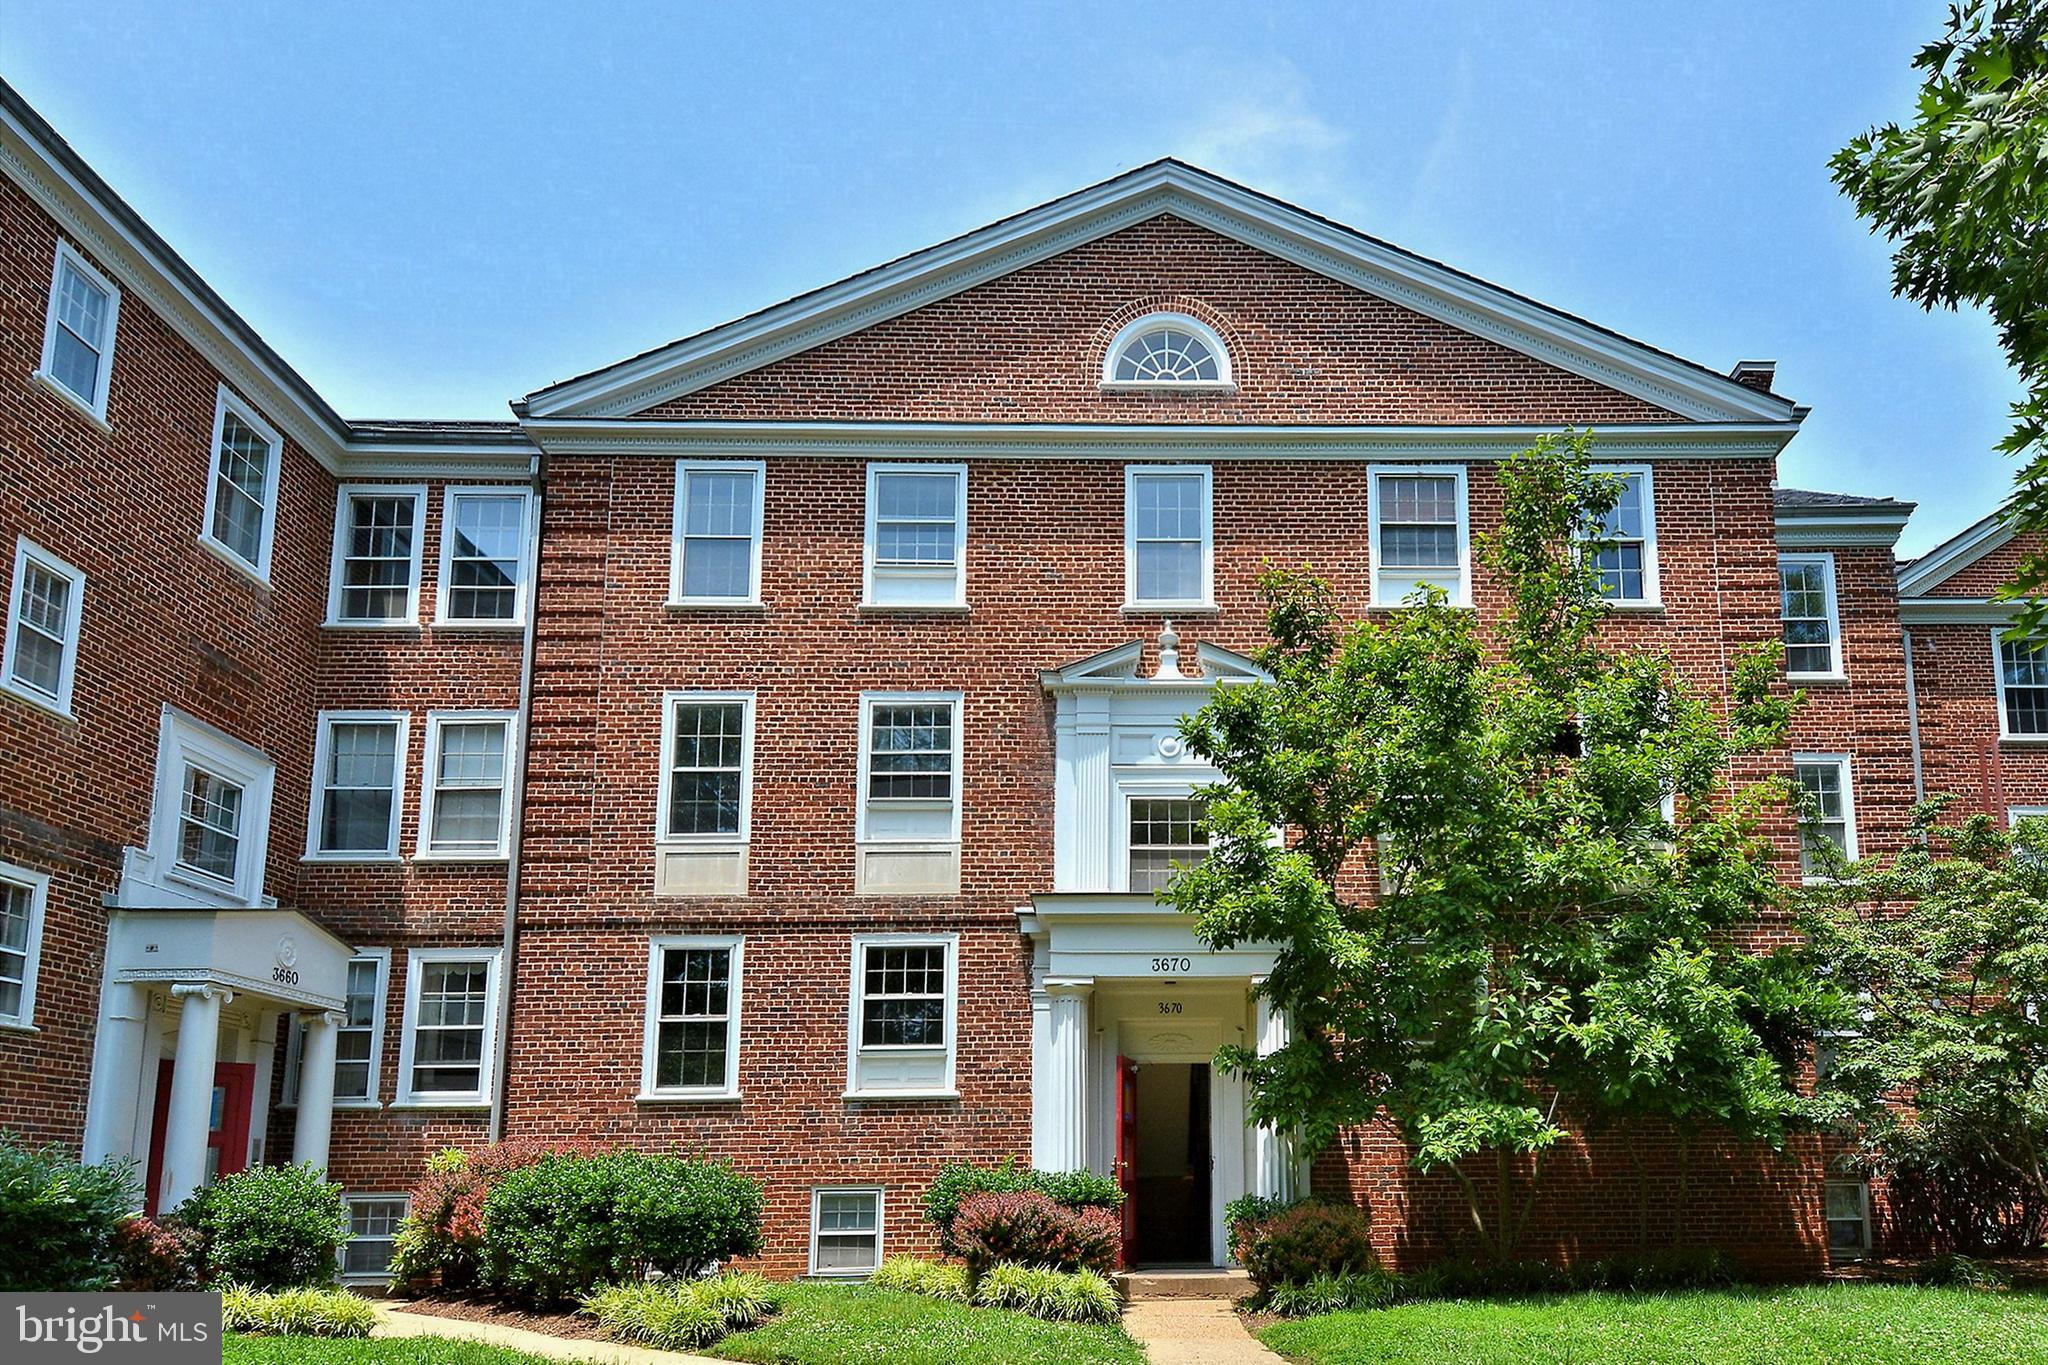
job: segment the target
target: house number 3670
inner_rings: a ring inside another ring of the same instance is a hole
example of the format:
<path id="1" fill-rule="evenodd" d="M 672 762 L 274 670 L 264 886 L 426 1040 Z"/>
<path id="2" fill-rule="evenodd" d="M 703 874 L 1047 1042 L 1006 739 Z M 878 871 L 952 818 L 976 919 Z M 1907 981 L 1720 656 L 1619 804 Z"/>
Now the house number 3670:
<path id="1" fill-rule="evenodd" d="M 1156 973 L 1187 973 L 1191 971 L 1192 965 L 1191 958 L 1183 956 L 1178 957 L 1168 956 L 1166 957 L 1154 957 L 1151 961 L 1151 968 Z"/>

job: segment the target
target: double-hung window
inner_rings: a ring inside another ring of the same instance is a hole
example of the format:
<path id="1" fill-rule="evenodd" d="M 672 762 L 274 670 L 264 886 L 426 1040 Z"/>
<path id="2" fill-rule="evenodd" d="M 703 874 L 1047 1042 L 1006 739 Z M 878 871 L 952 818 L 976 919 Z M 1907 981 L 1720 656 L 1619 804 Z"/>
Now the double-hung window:
<path id="1" fill-rule="evenodd" d="M 2048 641 L 2004 639 L 2001 632 L 1993 632 L 2001 738 L 2030 740 L 2048 738 Z"/>
<path id="2" fill-rule="evenodd" d="M 346 485 L 339 489 L 327 625 L 412 627 L 417 624 L 426 495 L 426 488 Z"/>
<path id="3" fill-rule="evenodd" d="M 1833 555 L 1819 554 L 1782 556 L 1780 560 L 1781 602 L 1787 673 L 1792 679 L 1839 679 L 1844 673 Z"/>
<path id="4" fill-rule="evenodd" d="M 391 950 L 376 948 L 359 951 L 348 963 L 342 1021 L 336 1028 L 336 1055 L 333 1094 L 337 1107 L 374 1107 L 377 1101 L 384 1027 L 384 1006 Z M 286 1103 L 296 1103 L 300 1087 L 305 1027 L 302 1022 L 294 1026 L 289 1041 L 284 1092 Z"/>
<path id="5" fill-rule="evenodd" d="M 894 934 L 858 937 L 854 940 L 849 1091 L 850 1095 L 947 1096 L 953 1093 L 958 936 Z"/>
<path id="6" fill-rule="evenodd" d="M 965 607 L 966 471 L 965 465 L 871 464 L 867 476 L 864 603 L 871 606 Z"/>
<path id="7" fill-rule="evenodd" d="M 1844 755 L 1795 754 L 1794 771 L 1802 802 L 1799 818 L 1802 874 L 1809 879 L 1825 875 L 1834 855 L 1827 852 L 1830 848 L 1842 858 L 1852 860 L 1858 856 L 1849 758 Z"/>
<path id="8" fill-rule="evenodd" d="M 118 288 L 65 241 L 57 244 L 40 365 L 36 376 L 102 423 L 105 419 L 121 293 Z"/>
<path id="9" fill-rule="evenodd" d="M 223 385 L 218 387 L 205 521 L 200 543 L 260 582 L 268 582 L 277 505 L 282 439 L 251 407 Z"/>
<path id="10" fill-rule="evenodd" d="M 1465 471 L 1460 467 L 1373 467 L 1370 482 L 1372 601 L 1375 606 L 1402 605 L 1422 584 L 1442 589 L 1454 605 L 1470 604 L 1469 533 Z"/>
<path id="11" fill-rule="evenodd" d="M 1868 1184 L 1861 1181 L 1826 1181 L 1825 1186 L 1825 1212 L 1830 1256 L 1839 1259 L 1856 1259 L 1868 1254 L 1871 1247 Z"/>
<path id="12" fill-rule="evenodd" d="M 274 768 L 259 751 L 166 706 L 160 730 L 153 839 L 154 859 L 161 880 L 186 895 L 223 905 L 251 906 L 261 899 Z"/>
<path id="13" fill-rule="evenodd" d="M 760 601 L 763 533 L 765 466 L 759 461 L 682 461 L 677 465 L 670 594 L 670 606 L 754 605 Z"/>
<path id="14" fill-rule="evenodd" d="M 399 1228 L 410 1207 L 407 1197 L 400 1195 L 349 1195 L 345 1196 L 348 1218 L 348 1237 L 340 1249 L 339 1274 L 344 1281 L 383 1281 L 387 1279 Z"/>
<path id="15" fill-rule="evenodd" d="M 403 712 L 322 712 L 316 742 L 315 775 L 307 857 L 353 860 L 396 859 L 399 855 L 399 828 L 410 718 Z"/>
<path id="16" fill-rule="evenodd" d="M 878 1188 L 821 1188 L 813 1190 L 809 1271 L 814 1276 L 862 1277 L 871 1274 L 881 1265 L 883 1191 Z"/>
<path id="17" fill-rule="evenodd" d="M 666 779 L 659 797 L 661 838 L 675 840 L 745 840 L 748 830 L 752 737 L 752 695 L 678 692 L 667 695 Z"/>
<path id="18" fill-rule="evenodd" d="M 0 1028 L 32 1028 L 39 957 L 50 879 L 45 875 L 12 864 L 0 863 Z"/>
<path id="19" fill-rule="evenodd" d="M 513 712 L 435 712 L 428 715 L 425 777 L 422 783 L 419 857 L 449 860 L 492 860 L 508 857 L 511 815 L 510 786 L 516 760 L 512 734 Z"/>
<path id="20" fill-rule="evenodd" d="M 738 1073 L 742 941 L 736 937 L 678 937 L 654 939 L 651 945 L 642 1080 L 642 1099 L 679 1099 L 734 1098 L 739 1094 Z"/>
<path id="21" fill-rule="evenodd" d="M 23 537 L 17 543 L 0 678 L 1 687 L 59 715 L 69 717 L 78 656 L 85 582 L 84 574 Z"/>
<path id="22" fill-rule="evenodd" d="M 1179 869 L 1201 862 L 1209 853 L 1209 838 L 1203 817 L 1203 799 L 1195 796 L 1159 797 L 1132 797 L 1129 802 L 1129 890 L 1135 893 L 1150 893 L 1165 888 Z"/>
<path id="23" fill-rule="evenodd" d="M 1126 610 L 1208 610 L 1213 608 L 1213 516 L 1211 470 L 1206 466 L 1141 466 L 1126 467 Z"/>
<path id="24" fill-rule="evenodd" d="M 458 948 L 412 950 L 408 956 L 405 1025 L 401 1045 L 398 1103 L 419 1106 L 474 1106 L 489 1103 L 493 1076 L 499 956 L 495 951 Z"/>
<path id="25" fill-rule="evenodd" d="M 1598 579 L 1601 593 L 1608 601 L 1627 606 L 1656 606 L 1660 599 L 1653 497 L 1652 471 L 1646 467 L 1601 469 L 1619 480 L 1618 498 L 1589 538 L 1598 544 L 1588 555 Z"/>
<path id="26" fill-rule="evenodd" d="M 450 487 L 444 496 L 437 610 L 437 624 L 513 628 L 524 624 L 530 567 L 527 563 L 528 523 L 533 501 L 525 489 Z"/>

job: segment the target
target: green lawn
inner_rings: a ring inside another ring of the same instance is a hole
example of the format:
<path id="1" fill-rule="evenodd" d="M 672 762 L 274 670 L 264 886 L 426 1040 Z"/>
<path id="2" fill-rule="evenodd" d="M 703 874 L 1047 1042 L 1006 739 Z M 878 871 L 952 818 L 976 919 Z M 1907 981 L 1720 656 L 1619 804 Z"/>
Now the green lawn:
<path id="1" fill-rule="evenodd" d="M 1270 1348 L 1291 1359 L 1316 1365 L 1398 1365 L 1407 1361 L 1437 1365 L 1652 1365 L 1656 1362 L 1730 1362 L 1750 1365 L 1854 1362 L 1858 1365 L 1927 1365 L 1951 1361 L 2036 1365 L 2048 1359 L 2048 1296 L 1865 1285 L 1839 1285 L 1792 1289 L 1635 1296 L 1591 1294 L 1506 1301 L 1448 1301 L 1328 1315 L 1273 1325 L 1259 1335 Z"/>
<path id="2" fill-rule="evenodd" d="M 339 1340 L 304 1337 L 264 1337 L 229 1334 L 224 1339 L 224 1365 L 557 1365 L 538 1356 L 480 1344 L 423 1337 Z"/>
<path id="3" fill-rule="evenodd" d="M 702 1353 L 770 1365 L 858 1365 L 871 1362 L 904 1365 L 1143 1365 L 1144 1355 L 1119 1327 L 1049 1323 L 1020 1313 L 950 1304 L 921 1296 L 857 1286 L 800 1283 L 781 1287 L 782 1310 L 753 1330 L 729 1336 Z"/>

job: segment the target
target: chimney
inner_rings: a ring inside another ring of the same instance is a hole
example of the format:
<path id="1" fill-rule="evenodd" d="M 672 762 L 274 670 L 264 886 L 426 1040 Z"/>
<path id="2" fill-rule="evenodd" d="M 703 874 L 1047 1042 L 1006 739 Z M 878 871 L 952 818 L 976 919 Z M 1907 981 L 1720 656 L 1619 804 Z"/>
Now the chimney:
<path id="1" fill-rule="evenodd" d="M 1737 383 L 1763 393 L 1771 393 L 1777 363 L 1773 360 L 1760 360 L 1742 360 L 1737 362 L 1730 372 L 1730 378 Z"/>

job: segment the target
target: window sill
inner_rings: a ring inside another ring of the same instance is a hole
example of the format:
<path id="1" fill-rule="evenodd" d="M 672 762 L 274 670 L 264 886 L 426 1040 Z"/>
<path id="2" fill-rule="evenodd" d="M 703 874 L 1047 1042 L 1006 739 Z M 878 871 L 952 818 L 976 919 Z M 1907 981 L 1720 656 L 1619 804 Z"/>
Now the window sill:
<path id="1" fill-rule="evenodd" d="M 764 614 L 767 610 L 766 604 L 758 598 L 740 599 L 700 598 L 672 598 L 664 603 L 664 610 L 673 613 L 706 612 L 748 614 Z"/>
<path id="2" fill-rule="evenodd" d="M 209 534 L 201 533 L 196 539 L 196 543 L 205 551 L 228 566 L 254 586 L 265 591 L 269 590 L 272 585 L 265 571 L 249 563 L 237 553 Z"/>
<path id="3" fill-rule="evenodd" d="M 509 854 L 503 851 L 489 852 L 438 852 L 422 849 L 413 854 L 413 862 L 441 865 L 502 865 L 509 862 Z"/>
<path id="4" fill-rule="evenodd" d="M 394 1112 L 487 1112 L 492 1105 L 488 1098 L 466 1098 L 451 1100 L 434 1100 L 414 1098 L 401 1098 L 387 1107 Z"/>
<path id="5" fill-rule="evenodd" d="M 302 864 L 345 866 L 402 866 L 405 860 L 402 854 L 394 852 L 386 853 L 355 852 L 337 853 L 310 851 L 301 856 Z"/>
<path id="6" fill-rule="evenodd" d="M 375 620 L 358 620 L 331 619 L 321 622 L 323 630 L 352 632 L 389 633 L 417 635 L 422 633 L 422 628 L 418 621 L 413 619 L 381 621 Z"/>
<path id="7" fill-rule="evenodd" d="M 1793 684 L 1840 684 L 1848 682 L 1846 673 L 1787 673 L 1786 680 Z"/>
<path id="8" fill-rule="evenodd" d="M 1998 741 L 2000 745 L 2031 746 L 2037 746 L 2048 744 L 2048 734 L 2032 735 L 2008 735 L 2002 734 Z"/>
<path id="9" fill-rule="evenodd" d="M 32 380 L 61 399 L 79 415 L 85 418 L 104 434 L 113 435 L 113 428 L 103 414 L 43 370 L 39 369 L 32 373 Z"/>
<path id="10" fill-rule="evenodd" d="M 78 718 L 72 711 L 58 705 L 54 699 L 9 680 L 0 680 L 0 691 L 34 707 L 52 718 L 72 724 L 78 724 Z"/>
<path id="11" fill-rule="evenodd" d="M 1610 613 L 1629 615 L 1662 615 L 1665 611 L 1665 605 L 1659 600 L 1623 601 L 1602 599 Z"/>
<path id="12" fill-rule="evenodd" d="M 0 1033 L 7 1033 L 27 1035 L 36 1035 L 42 1031 L 39 1027 L 29 1023 L 0 1019 Z"/>
<path id="13" fill-rule="evenodd" d="M 1367 611 L 1372 613 L 1389 613 L 1415 610 L 1418 604 L 1403 601 L 1394 603 L 1378 602 L 1368 603 Z M 1457 600 L 1448 600 L 1445 605 L 1454 610 L 1469 611 L 1476 610 L 1469 601 Z"/>
<path id="14" fill-rule="evenodd" d="M 948 603 L 928 604 L 906 603 L 900 604 L 863 601 L 857 605 L 857 614 L 864 616 L 910 615 L 925 616 L 968 616 L 972 608 L 966 603 Z"/>
<path id="15" fill-rule="evenodd" d="M 744 1098 L 737 1090 L 700 1093 L 655 1092 L 641 1092 L 634 1097 L 635 1103 L 644 1105 L 659 1104 L 691 1105 L 696 1104 L 737 1104 Z"/>
<path id="16" fill-rule="evenodd" d="M 1118 610 L 1127 615 L 1189 616 L 1194 615 L 1217 615 L 1221 610 L 1213 601 L 1185 601 L 1175 602 L 1125 601 Z"/>
<path id="17" fill-rule="evenodd" d="M 898 1101 L 958 1101 L 961 1097 L 957 1090 L 848 1091 L 842 1094 L 842 1100 L 857 1102 Z"/>

